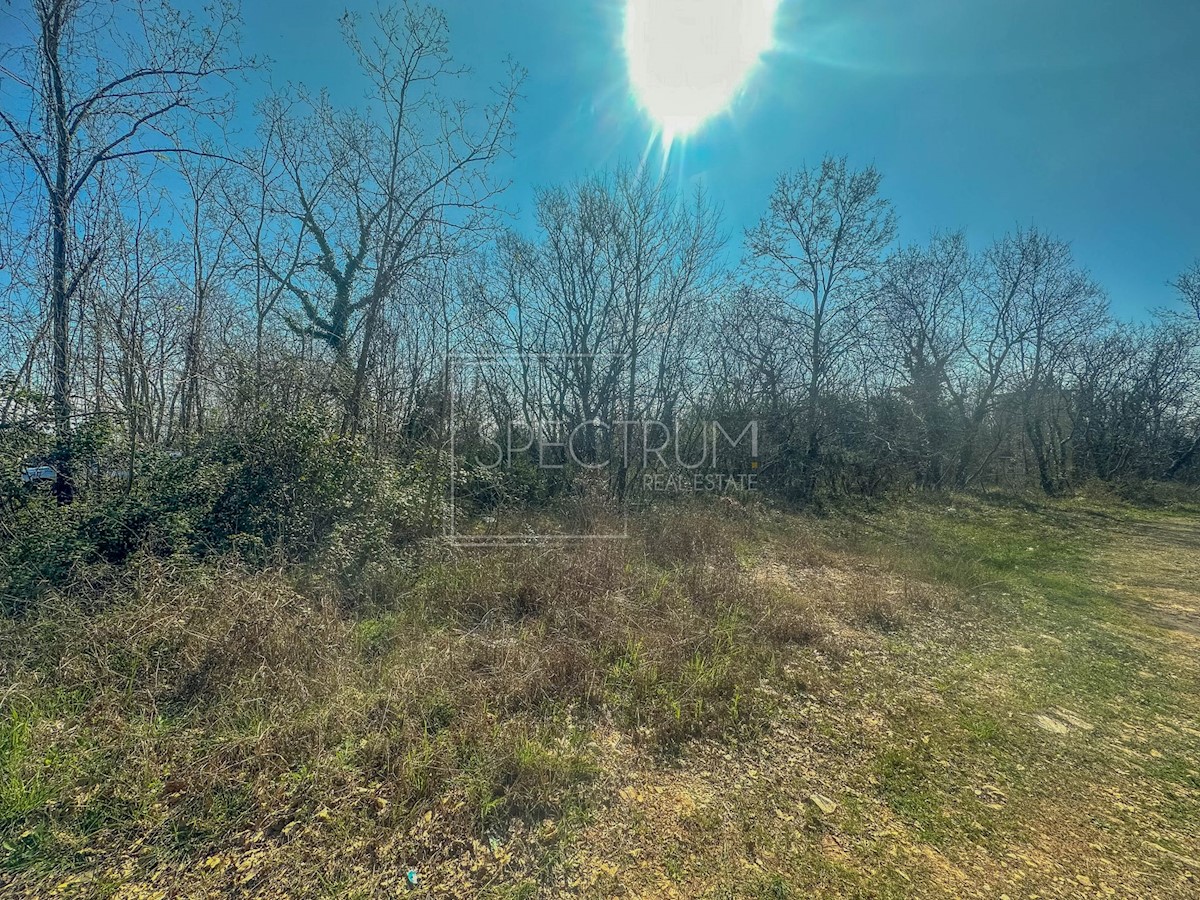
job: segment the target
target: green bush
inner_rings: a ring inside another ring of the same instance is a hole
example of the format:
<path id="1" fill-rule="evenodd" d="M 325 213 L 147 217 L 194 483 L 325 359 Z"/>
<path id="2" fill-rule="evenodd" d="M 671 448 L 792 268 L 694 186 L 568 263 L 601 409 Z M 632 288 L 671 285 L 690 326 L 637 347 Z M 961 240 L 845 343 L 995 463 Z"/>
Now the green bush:
<path id="1" fill-rule="evenodd" d="M 441 525 L 447 485 L 434 457 L 419 457 L 404 466 L 369 458 L 357 444 L 330 436 L 316 414 L 265 417 L 252 431 L 214 433 L 183 457 L 159 453 L 138 456 L 134 482 L 103 476 L 113 463 L 105 431 L 96 428 L 88 440 L 89 474 L 73 505 L 58 507 L 48 491 L 4 483 L 6 502 L 0 517 L 0 606 L 10 612 L 20 609 L 48 586 L 63 583 L 77 565 L 122 564 L 135 552 L 156 556 L 234 554 L 250 565 L 278 557 L 294 560 L 320 559 L 321 569 L 347 584 L 375 583 L 395 565 L 398 551 L 415 537 Z M 26 446 L 12 440 L 13 451 L 4 456 L 9 469 L 19 472 L 19 457 L 29 458 Z"/>

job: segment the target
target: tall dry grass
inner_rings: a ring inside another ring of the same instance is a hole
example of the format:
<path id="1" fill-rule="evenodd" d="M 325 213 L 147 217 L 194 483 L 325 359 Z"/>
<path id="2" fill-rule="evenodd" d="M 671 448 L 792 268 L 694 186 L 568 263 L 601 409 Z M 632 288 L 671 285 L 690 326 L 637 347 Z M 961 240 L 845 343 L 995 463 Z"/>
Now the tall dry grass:
<path id="1" fill-rule="evenodd" d="M 405 834 L 408 855 L 449 858 L 504 824 L 558 815 L 585 802 L 596 765 L 595 729 L 615 729 L 652 752 L 670 752 L 694 736 L 753 735 L 773 712 L 781 663 L 791 647 L 829 644 L 840 619 L 897 627 L 899 601 L 866 581 L 849 592 L 823 594 L 762 578 L 762 547 L 770 527 L 743 507 L 682 504 L 634 516 L 628 540 L 459 551 L 430 546 L 421 564 L 387 579 L 388 590 L 367 608 L 310 571 L 249 571 L 229 562 L 187 563 L 136 557 L 122 568 L 87 568 L 20 618 L 0 621 L 0 841 L 9 849 L 4 867 L 24 880 L 107 866 L 142 871 L 258 843 L 299 847 L 332 828 L 363 850 Z M 791 545 L 811 564 L 821 556 L 810 542 Z"/>

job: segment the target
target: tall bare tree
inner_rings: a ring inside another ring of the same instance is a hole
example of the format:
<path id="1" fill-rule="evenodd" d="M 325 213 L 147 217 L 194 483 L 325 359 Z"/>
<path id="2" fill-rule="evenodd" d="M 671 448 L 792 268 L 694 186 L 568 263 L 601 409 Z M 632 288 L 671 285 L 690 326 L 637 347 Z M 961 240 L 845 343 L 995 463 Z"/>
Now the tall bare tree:
<path id="1" fill-rule="evenodd" d="M 224 283 L 231 282 L 234 220 L 222 210 L 220 184 L 231 177 L 232 164 L 225 160 L 185 160 L 178 169 L 185 185 L 186 208 L 179 210 L 179 217 L 185 224 L 190 263 L 189 279 L 182 287 L 190 297 L 179 398 L 178 437 L 186 445 L 194 431 L 202 431 L 204 426 L 204 401 L 203 388 L 208 360 L 207 348 L 213 304 Z"/>
<path id="2" fill-rule="evenodd" d="M 882 326 L 879 336 L 881 357 L 896 356 L 913 417 L 911 439 L 918 466 L 918 480 L 926 486 L 940 485 L 945 474 L 944 455 L 952 441 L 946 397 L 953 388 L 954 373 L 965 354 L 970 328 L 971 283 L 974 263 L 963 232 L 935 235 L 927 247 L 908 247 L 890 255 L 882 272 L 878 320 Z"/>
<path id="3" fill-rule="evenodd" d="M 804 168 L 779 176 L 764 217 L 746 236 L 748 262 L 752 272 L 774 302 L 768 314 L 793 335 L 806 370 L 804 446 L 793 448 L 800 460 L 799 496 L 808 500 L 815 492 L 823 442 L 831 422 L 824 405 L 834 387 L 847 376 L 846 366 L 863 335 L 862 327 L 869 314 L 882 254 L 895 235 L 895 218 L 890 202 L 880 195 L 881 175 L 872 167 L 852 171 L 844 158 L 826 157 L 819 166 Z"/>
<path id="4" fill-rule="evenodd" d="M 1075 262 L 1069 245 L 1036 229 L 1021 229 L 998 244 L 995 252 L 1009 256 L 1009 265 L 1024 273 L 1012 311 L 1016 318 L 1015 327 L 1025 337 L 1017 346 L 1016 357 L 1021 418 L 1042 488 L 1048 493 L 1056 493 L 1063 484 L 1071 464 L 1067 456 L 1071 448 L 1065 419 L 1067 398 L 1062 387 L 1070 358 L 1104 322 L 1104 293 L 1085 270 Z"/>
<path id="5" fill-rule="evenodd" d="M 512 117 L 521 75 L 515 68 L 497 91 L 497 100 L 482 110 L 450 99 L 447 84 L 463 71 L 450 55 L 446 17 L 433 7 L 404 6 L 381 9 L 366 26 L 348 14 L 342 21 L 345 38 L 354 51 L 369 86 L 364 109 L 337 110 L 325 95 L 297 104 L 277 103 L 267 126 L 275 131 L 287 184 L 277 202 L 297 224 L 294 240 L 305 246 L 295 275 L 267 269 L 300 302 L 294 327 L 325 345 L 332 354 L 331 384 L 342 405 L 342 432 L 358 432 L 368 372 L 387 305 L 402 296 L 401 281 L 430 260 L 451 258 L 483 239 L 496 211 L 494 202 L 505 186 L 492 178 L 492 163 L 507 152 L 512 134 Z"/>

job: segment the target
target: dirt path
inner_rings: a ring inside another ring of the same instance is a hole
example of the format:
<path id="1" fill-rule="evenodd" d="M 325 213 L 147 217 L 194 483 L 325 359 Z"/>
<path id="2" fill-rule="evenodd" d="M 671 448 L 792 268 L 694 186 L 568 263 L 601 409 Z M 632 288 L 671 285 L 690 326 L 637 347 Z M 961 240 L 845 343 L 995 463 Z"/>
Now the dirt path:
<path id="1" fill-rule="evenodd" d="M 1134 615 L 1145 618 L 1171 631 L 1194 647 L 1200 640 L 1200 523 L 1187 518 L 1172 518 L 1121 526 L 1115 530 L 1111 546 L 1101 555 L 1108 569 L 1111 588 L 1128 602 Z"/>

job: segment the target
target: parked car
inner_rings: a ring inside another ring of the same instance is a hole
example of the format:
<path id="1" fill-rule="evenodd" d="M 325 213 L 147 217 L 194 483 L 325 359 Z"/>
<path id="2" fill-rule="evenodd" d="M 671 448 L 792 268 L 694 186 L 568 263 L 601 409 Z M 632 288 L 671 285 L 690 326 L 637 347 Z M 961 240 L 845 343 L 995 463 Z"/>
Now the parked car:
<path id="1" fill-rule="evenodd" d="M 21 479 L 23 483 L 34 484 L 55 480 L 57 476 L 57 472 L 52 466 L 46 465 L 38 466 L 28 467 L 22 472 Z"/>

